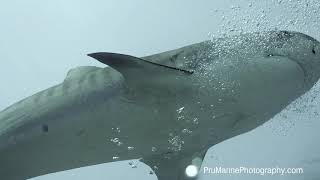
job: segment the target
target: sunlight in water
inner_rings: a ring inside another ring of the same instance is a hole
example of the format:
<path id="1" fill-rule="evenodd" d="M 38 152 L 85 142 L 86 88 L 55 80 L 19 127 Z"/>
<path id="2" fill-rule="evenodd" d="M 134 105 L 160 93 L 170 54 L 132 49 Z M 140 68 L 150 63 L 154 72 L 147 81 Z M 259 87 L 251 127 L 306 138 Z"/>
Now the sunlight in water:
<path id="1" fill-rule="evenodd" d="M 196 177 L 198 173 L 198 168 L 194 165 L 190 165 L 187 167 L 185 172 L 188 177 Z"/>

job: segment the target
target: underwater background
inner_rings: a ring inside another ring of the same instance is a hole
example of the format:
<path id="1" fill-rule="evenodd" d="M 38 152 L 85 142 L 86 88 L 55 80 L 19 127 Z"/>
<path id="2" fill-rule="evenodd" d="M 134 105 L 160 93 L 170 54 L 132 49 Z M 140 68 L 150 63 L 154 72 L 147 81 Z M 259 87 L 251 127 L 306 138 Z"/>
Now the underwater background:
<path id="1" fill-rule="evenodd" d="M 64 79 L 68 70 L 76 66 L 87 65 L 104 66 L 87 57 L 87 53 L 102 51 L 115 52 L 137 56 L 143 56 L 161 52 L 217 37 L 256 31 L 262 31 L 278 29 L 283 30 L 292 30 L 302 32 L 320 40 L 320 0 L 202 0 L 198 1 L 184 0 L 163 0 L 159 1 L 149 0 L 103 0 L 79 1 L 71 0 L 67 1 L 59 0 L 52 1 L 36 0 L 22 1 L 0 1 L 0 110 L 30 95 L 59 83 Z M 312 90 L 297 100 L 275 117 L 262 126 L 250 132 L 228 140 L 213 147 L 207 153 L 203 166 L 212 167 L 218 166 L 231 167 L 296 167 L 304 169 L 304 173 L 284 176 L 236 175 L 200 174 L 199 180 L 217 179 L 222 180 L 263 180 L 267 179 L 286 180 L 317 180 L 320 176 L 320 131 L 320 84 L 318 83 Z M 149 167 L 141 163 L 135 161 L 137 168 L 128 167 L 126 162 L 118 162 L 95 166 L 35 178 L 32 180 L 75 179 L 82 180 L 86 179 L 95 180 L 107 179 L 109 180 L 136 179 L 155 180 L 157 176 L 149 174 Z"/>

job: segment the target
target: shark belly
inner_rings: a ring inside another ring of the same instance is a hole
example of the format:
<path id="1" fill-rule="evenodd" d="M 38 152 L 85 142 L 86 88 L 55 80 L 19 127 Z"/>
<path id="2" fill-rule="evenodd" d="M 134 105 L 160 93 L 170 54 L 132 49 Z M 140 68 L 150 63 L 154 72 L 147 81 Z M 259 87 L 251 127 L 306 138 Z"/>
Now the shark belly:
<path id="1" fill-rule="evenodd" d="M 300 33 L 281 31 L 250 34 L 187 46 L 183 48 L 143 58 L 139 58 L 127 55 L 111 53 L 94 53 L 88 55 L 111 67 L 106 68 L 86 67 L 72 70 L 64 82 L 56 87 L 48 89 L 22 101 L 0 113 L 0 178 L 17 180 L 80 167 L 122 160 L 139 159 L 153 169 L 159 180 L 194 179 L 185 175 L 186 168 L 191 164 L 199 169 L 206 152 L 210 147 L 225 140 L 249 131 L 263 124 L 297 98 L 310 89 L 319 78 L 319 57 L 317 53 L 320 42 Z"/>

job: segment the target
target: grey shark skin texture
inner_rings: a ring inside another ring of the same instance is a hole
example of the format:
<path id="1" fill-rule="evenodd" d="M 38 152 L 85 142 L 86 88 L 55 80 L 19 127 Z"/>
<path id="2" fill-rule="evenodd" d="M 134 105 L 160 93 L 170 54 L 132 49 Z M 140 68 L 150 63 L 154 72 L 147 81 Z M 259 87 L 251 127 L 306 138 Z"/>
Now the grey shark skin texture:
<path id="1" fill-rule="evenodd" d="M 185 176 L 185 168 L 192 163 L 199 168 L 207 150 L 218 143 L 251 130 L 263 124 L 297 98 L 306 92 L 316 83 L 320 76 L 320 46 L 318 41 L 306 35 L 297 32 L 279 31 L 269 31 L 215 39 L 174 50 L 141 58 L 113 53 L 94 53 L 88 55 L 109 66 L 104 68 L 92 67 L 80 67 L 70 70 L 64 82 L 25 99 L 0 112 L 0 171 L 1 179 L 12 180 L 19 180 L 70 169 L 109 162 L 133 159 L 139 159 L 153 169 L 159 180 L 173 180 L 192 179 Z"/>

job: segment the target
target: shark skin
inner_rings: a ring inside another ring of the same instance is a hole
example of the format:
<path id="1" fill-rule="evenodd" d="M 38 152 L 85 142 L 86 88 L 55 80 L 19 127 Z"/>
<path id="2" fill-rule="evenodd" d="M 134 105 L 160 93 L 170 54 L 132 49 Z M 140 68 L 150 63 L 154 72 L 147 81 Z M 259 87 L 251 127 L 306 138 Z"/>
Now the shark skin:
<path id="1" fill-rule="evenodd" d="M 247 132 L 263 124 L 288 105 L 309 90 L 320 78 L 320 42 L 302 33 L 285 31 L 271 31 L 267 32 L 253 33 L 216 39 L 184 47 L 179 49 L 140 58 L 132 56 L 113 53 L 93 53 L 88 55 L 109 66 L 102 68 L 86 66 L 70 70 L 64 82 L 27 98 L 7 108 L 0 113 L 0 179 L 20 180 L 61 171 L 109 162 L 133 159 L 138 159 L 151 167 L 160 180 L 174 180 L 197 179 L 185 176 L 185 168 L 193 163 L 199 170 L 207 149 L 225 140 Z"/>

